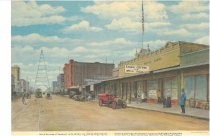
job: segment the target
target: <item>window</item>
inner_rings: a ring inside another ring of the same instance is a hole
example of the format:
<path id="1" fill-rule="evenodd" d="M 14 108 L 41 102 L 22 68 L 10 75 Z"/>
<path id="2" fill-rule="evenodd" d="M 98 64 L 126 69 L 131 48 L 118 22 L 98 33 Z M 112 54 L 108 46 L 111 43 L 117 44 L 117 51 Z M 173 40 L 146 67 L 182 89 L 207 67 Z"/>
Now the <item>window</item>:
<path id="1" fill-rule="evenodd" d="M 149 80 L 147 84 L 148 90 L 157 90 L 158 88 L 158 84 L 157 80 Z"/>
<path id="2" fill-rule="evenodd" d="M 168 92 L 170 94 L 168 94 L 170 97 L 171 95 L 172 99 L 177 99 L 178 97 L 177 93 L 178 91 L 178 86 L 176 78 L 167 78 L 165 79 L 164 80 L 164 96 L 166 96 Z"/>
<path id="3" fill-rule="evenodd" d="M 184 78 L 184 87 L 187 99 L 191 99 L 190 98 L 194 99 L 203 100 L 207 100 L 207 93 L 208 89 L 207 76 L 205 75 L 198 75 L 194 76 L 188 76 Z"/>
<path id="4" fill-rule="evenodd" d="M 206 100 L 207 92 L 207 77 L 203 75 L 199 75 L 201 76 L 196 76 L 195 79 L 195 99 L 204 100 Z"/>
<path id="5" fill-rule="evenodd" d="M 146 92 L 148 92 L 147 96 L 150 98 L 155 99 L 157 98 L 157 95 L 156 90 L 158 90 L 158 84 L 157 80 L 149 80 L 147 83 L 148 91 Z"/>
<path id="6" fill-rule="evenodd" d="M 193 98 L 194 100 L 194 85 L 195 87 L 194 82 L 194 76 L 188 76 L 184 78 L 184 89 L 186 94 L 186 98 L 188 99 Z"/>

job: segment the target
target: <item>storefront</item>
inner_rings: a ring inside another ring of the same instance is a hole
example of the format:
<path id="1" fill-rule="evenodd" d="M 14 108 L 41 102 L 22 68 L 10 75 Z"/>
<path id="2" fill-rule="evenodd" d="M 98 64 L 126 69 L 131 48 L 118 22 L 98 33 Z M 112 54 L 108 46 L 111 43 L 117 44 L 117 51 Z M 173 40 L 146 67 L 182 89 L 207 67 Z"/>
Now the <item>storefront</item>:
<path id="1" fill-rule="evenodd" d="M 184 87 L 186 95 L 188 102 L 187 106 L 193 107 L 205 109 L 207 109 L 209 99 L 208 88 L 208 75 L 189 75 L 184 77 Z"/>
<path id="2" fill-rule="evenodd" d="M 177 78 L 175 77 L 171 77 L 169 78 L 164 78 L 163 87 L 163 94 L 164 98 L 169 97 L 171 98 L 171 101 L 172 105 L 177 105 L 178 103 L 178 99 L 177 101 L 178 97 L 178 87 Z"/>
<path id="3" fill-rule="evenodd" d="M 180 54 L 180 64 L 172 67 L 168 67 L 161 69 L 151 71 L 143 74 L 141 73 L 133 75 L 115 78 L 108 80 L 102 82 L 97 85 L 98 89 L 102 90 L 105 92 L 111 93 L 125 99 L 129 102 L 142 102 L 142 98 L 146 100 L 145 102 L 154 103 L 158 103 L 158 96 L 160 99 L 159 103 L 162 103 L 164 98 L 170 97 L 171 105 L 178 105 L 178 102 L 181 91 L 183 88 L 185 90 L 187 99 L 186 104 L 187 107 L 193 107 L 205 109 L 209 108 L 209 65 L 209 49 L 204 49 L 206 50 L 201 50 L 194 52 Z"/>

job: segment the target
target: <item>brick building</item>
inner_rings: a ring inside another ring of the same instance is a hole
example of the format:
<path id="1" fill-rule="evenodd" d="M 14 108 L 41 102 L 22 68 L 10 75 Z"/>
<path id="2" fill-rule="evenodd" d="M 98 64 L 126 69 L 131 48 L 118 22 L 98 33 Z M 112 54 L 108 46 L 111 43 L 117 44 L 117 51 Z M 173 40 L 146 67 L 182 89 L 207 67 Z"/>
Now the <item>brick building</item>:
<path id="1" fill-rule="evenodd" d="M 64 73 L 64 85 L 65 91 L 67 91 L 72 87 L 77 87 L 91 83 L 103 80 L 108 79 L 112 77 L 112 71 L 114 68 L 114 64 L 102 63 L 97 62 L 93 63 L 83 62 L 79 62 L 72 60 L 70 60 L 69 63 L 67 63 L 65 64 L 63 69 Z"/>

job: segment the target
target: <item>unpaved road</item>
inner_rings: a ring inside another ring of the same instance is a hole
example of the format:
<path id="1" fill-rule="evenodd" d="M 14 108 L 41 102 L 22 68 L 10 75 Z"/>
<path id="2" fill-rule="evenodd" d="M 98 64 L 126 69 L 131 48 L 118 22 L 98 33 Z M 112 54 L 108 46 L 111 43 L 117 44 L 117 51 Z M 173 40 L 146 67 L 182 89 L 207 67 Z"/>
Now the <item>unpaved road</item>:
<path id="1" fill-rule="evenodd" d="M 203 120 L 187 117 L 174 115 L 169 114 L 130 108 L 113 110 L 112 108 L 104 107 L 99 107 L 97 102 L 80 102 L 72 100 L 67 97 L 57 96 L 53 96 L 52 100 L 49 100 L 44 97 L 42 98 L 36 98 L 32 96 L 32 98 L 27 100 L 27 105 L 23 105 L 20 99 L 12 102 L 12 131 L 78 131 L 89 130 L 93 131 L 104 130 L 164 130 L 201 130 L 208 131 L 209 121 Z"/>

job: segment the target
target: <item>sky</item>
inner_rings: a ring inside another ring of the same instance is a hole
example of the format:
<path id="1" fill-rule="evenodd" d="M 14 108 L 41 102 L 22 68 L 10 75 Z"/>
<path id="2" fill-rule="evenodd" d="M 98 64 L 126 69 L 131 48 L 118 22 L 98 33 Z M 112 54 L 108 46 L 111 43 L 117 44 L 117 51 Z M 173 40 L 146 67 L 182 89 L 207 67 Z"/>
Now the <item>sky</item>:
<path id="1" fill-rule="evenodd" d="M 156 50 L 162 47 L 169 41 L 182 41 L 198 43 L 209 45 L 209 4 L 207 0 L 176 0 L 172 1 L 156 0 L 144 0 L 144 33 L 142 33 L 142 0 L 129 0 L 101 1 L 97 1 L 12 1 L 11 10 L 11 65 L 20 65 L 21 71 L 21 78 L 29 81 L 33 84 L 35 79 L 41 50 L 44 52 L 50 83 L 56 79 L 58 74 L 62 72 L 64 65 L 70 59 L 81 62 L 91 62 L 114 63 L 116 68 L 120 61 L 125 61 L 134 58 L 136 50 L 138 51 L 141 49 L 142 35 L 145 49 L 148 44 L 151 50 Z"/>

